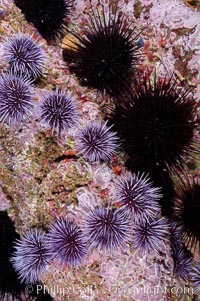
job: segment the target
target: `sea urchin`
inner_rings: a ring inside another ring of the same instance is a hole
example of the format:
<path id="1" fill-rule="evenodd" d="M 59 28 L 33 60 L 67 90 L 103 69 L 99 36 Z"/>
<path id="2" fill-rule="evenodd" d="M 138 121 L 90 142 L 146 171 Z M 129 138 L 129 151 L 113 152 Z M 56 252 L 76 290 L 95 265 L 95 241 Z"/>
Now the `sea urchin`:
<path id="1" fill-rule="evenodd" d="M 166 237 L 169 228 L 165 218 L 161 218 L 161 219 L 144 221 L 134 226 L 134 230 L 133 235 L 134 237 L 133 242 L 134 246 L 137 250 L 143 254 L 146 254 L 152 252 L 157 252 L 162 251 Z"/>
<path id="2" fill-rule="evenodd" d="M 89 15 L 89 23 L 82 34 L 72 31 L 71 33 L 74 38 L 70 39 L 72 45 L 69 52 L 68 49 L 64 49 L 63 56 L 65 60 L 69 63 L 70 70 L 75 73 L 81 85 L 96 89 L 103 94 L 105 92 L 110 95 L 116 95 L 126 87 L 130 86 L 132 75 L 134 75 L 136 67 L 138 63 L 140 55 L 139 50 L 141 46 L 137 41 L 140 35 L 136 33 L 136 27 L 132 28 L 132 24 L 130 24 L 125 16 L 119 13 L 119 7 L 116 7 L 113 14 L 110 6 L 108 13 L 105 13 L 105 8 L 102 8 L 101 13 L 100 13 L 99 9 L 93 10 Z"/>
<path id="3" fill-rule="evenodd" d="M 72 127 L 76 122 L 78 118 L 78 112 L 76 100 L 71 95 L 71 94 L 66 95 L 65 91 L 61 91 L 57 88 L 56 91 L 50 93 L 44 98 L 39 106 L 39 117 L 40 121 L 46 125 L 47 125 L 47 127 L 53 131 L 55 130 L 56 131 L 59 136 L 63 130 L 64 131 L 65 131 Z"/>
<path id="4" fill-rule="evenodd" d="M 165 78 L 154 78 L 154 83 L 144 77 L 136 83 L 133 91 L 124 96 L 121 100 L 121 104 L 117 105 L 111 118 L 111 122 L 118 133 L 124 149 L 129 156 L 128 167 L 133 171 L 139 170 L 148 173 L 152 179 L 159 174 L 163 174 L 164 170 L 170 170 L 177 166 L 181 166 L 184 161 L 185 155 L 194 150 L 193 140 L 194 132 L 196 128 L 194 101 L 187 95 L 190 93 L 182 88 L 179 89 L 177 82 L 173 76 L 169 79 Z"/>
<path id="5" fill-rule="evenodd" d="M 158 201 L 162 195 L 159 194 L 160 190 L 159 188 L 154 188 L 148 177 L 143 174 L 140 176 L 135 174 L 127 173 L 119 178 L 116 183 L 116 197 L 125 212 L 127 212 L 134 221 L 136 222 L 144 220 L 148 220 L 150 218 L 154 218 L 161 211 Z"/>
<path id="6" fill-rule="evenodd" d="M 196 262 L 194 266 L 192 268 L 190 274 L 190 279 L 194 287 L 194 292 L 198 294 L 200 293 L 200 262 Z"/>
<path id="7" fill-rule="evenodd" d="M 128 218 L 124 216 L 123 212 L 120 209 L 116 210 L 108 208 L 95 208 L 90 211 L 86 217 L 85 221 L 84 232 L 85 236 L 91 247 L 97 247 L 106 251 L 110 251 L 114 250 L 122 245 L 124 247 L 126 243 L 130 241 L 131 230 L 130 226 L 130 222 Z"/>
<path id="8" fill-rule="evenodd" d="M 181 248 L 174 250 L 172 255 L 174 262 L 174 274 L 185 281 L 189 280 L 190 278 L 190 274 L 192 262 L 192 258 L 191 254 L 185 247 L 181 247 Z"/>
<path id="9" fill-rule="evenodd" d="M 78 133 L 76 141 L 76 146 L 78 153 L 84 157 L 87 160 L 91 162 L 109 161 L 116 152 L 118 146 L 117 141 L 118 139 L 116 133 L 110 130 L 112 128 L 107 126 L 107 122 L 104 123 L 99 121 L 95 121 L 90 123 Z"/>
<path id="10" fill-rule="evenodd" d="M 60 38 L 64 34 L 66 30 L 66 26 L 67 18 L 70 14 L 73 2 L 73 0 L 41 0 L 43 1 L 35 0 L 14 0 L 15 4 L 19 7 L 24 15 L 27 21 L 33 23 L 36 28 L 42 36 L 44 38 L 49 42 L 54 41 Z"/>
<path id="11" fill-rule="evenodd" d="M 200 211 L 200 185 L 198 181 L 194 180 L 191 183 L 189 182 L 182 187 L 181 188 L 180 193 L 178 193 L 176 202 L 175 207 L 175 217 L 182 227 L 183 234 L 182 235 L 183 243 L 191 250 L 196 250 L 196 249 L 200 250 L 200 225 L 199 221 Z"/>
<path id="12" fill-rule="evenodd" d="M 73 222 L 66 219 L 62 218 L 57 220 L 51 225 L 47 240 L 47 246 L 49 251 L 55 260 L 60 264 L 67 264 L 70 266 L 77 265 L 81 263 L 87 253 L 87 248 L 81 229 Z"/>
<path id="13" fill-rule="evenodd" d="M 41 274 L 45 269 L 47 264 L 49 263 L 50 257 L 46 248 L 45 247 L 45 234 L 41 233 L 36 230 L 28 230 L 22 239 L 17 241 L 15 248 L 17 250 L 13 254 L 11 260 L 13 266 L 19 275 L 19 279 L 23 282 L 28 283 L 36 283 L 39 279 Z"/>
<path id="14" fill-rule="evenodd" d="M 8 124 L 17 124 L 25 121 L 32 111 L 33 105 L 32 103 L 33 99 L 33 91 L 31 83 L 28 79 L 16 76 L 11 73 L 5 74 L 0 78 L 0 122 L 4 122 Z"/>
<path id="15" fill-rule="evenodd" d="M 27 35 L 19 34 L 15 36 L 8 39 L 5 44 L 5 56 L 10 66 L 12 72 L 17 75 L 23 75 L 28 76 L 32 78 L 36 78 L 42 75 L 42 70 L 44 62 L 44 54 L 39 45 L 37 45 L 33 39 Z"/>

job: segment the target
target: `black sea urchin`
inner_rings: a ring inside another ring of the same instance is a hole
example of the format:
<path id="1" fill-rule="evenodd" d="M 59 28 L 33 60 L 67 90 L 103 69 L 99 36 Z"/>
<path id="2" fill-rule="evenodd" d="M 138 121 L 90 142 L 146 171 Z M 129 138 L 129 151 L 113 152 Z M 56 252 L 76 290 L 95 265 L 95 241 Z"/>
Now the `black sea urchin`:
<path id="1" fill-rule="evenodd" d="M 41 0 L 43 1 L 35 0 L 14 0 L 15 4 L 20 8 L 25 17 L 27 21 L 33 23 L 36 28 L 42 36 L 44 38 L 49 42 L 54 41 L 61 38 L 66 31 L 67 18 L 70 14 L 73 3 L 73 0 Z"/>
<path id="2" fill-rule="evenodd" d="M 144 78 L 136 83 L 134 91 L 123 99 L 121 105 L 117 105 L 112 117 L 111 121 L 121 138 L 122 146 L 131 159 L 131 165 L 139 170 L 148 172 L 151 177 L 155 170 L 167 170 L 183 164 L 185 156 L 190 151 L 194 151 L 193 142 L 193 137 L 196 126 L 195 117 L 194 101 L 188 95 L 189 91 L 179 90 L 176 80 L 172 77 L 169 79 L 165 78 L 163 79 L 159 78 L 152 83 Z"/>
<path id="3" fill-rule="evenodd" d="M 119 12 L 118 6 L 113 14 L 110 7 L 108 13 L 106 13 L 103 7 L 102 12 L 102 16 L 99 10 L 95 11 L 93 9 L 89 16 L 89 24 L 85 29 L 84 34 L 75 32 L 71 32 L 74 37 L 71 41 L 73 46 L 68 50 L 64 50 L 63 55 L 65 60 L 70 63 L 69 66 L 70 70 L 77 76 L 81 85 L 96 89 L 102 93 L 105 92 L 110 95 L 116 95 L 126 87 L 130 87 L 132 75 L 134 75 L 136 67 L 138 64 L 140 55 L 139 50 L 141 44 L 137 43 L 139 35 L 136 32 L 136 27 L 132 28 L 132 24 L 129 23 L 125 15 L 121 15 Z"/>
<path id="4" fill-rule="evenodd" d="M 130 240 L 131 231 L 129 219 L 125 216 L 121 210 L 114 210 L 107 208 L 96 208 L 91 210 L 86 217 L 84 229 L 84 233 L 87 240 L 91 247 L 97 247 L 106 251 L 111 251 L 121 246 L 124 247 Z"/>
<path id="5" fill-rule="evenodd" d="M 177 197 L 177 200 L 175 206 L 175 217 L 182 227 L 183 235 L 182 234 L 183 243 L 191 250 L 196 250 L 200 251 L 200 224 L 199 220 L 200 214 L 200 185 L 198 181 L 195 180 L 191 183 L 188 182 L 186 186 L 181 187 L 181 190 Z"/>
<path id="6" fill-rule="evenodd" d="M 84 258 L 87 253 L 87 249 L 86 245 L 81 229 L 73 222 L 66 219 L 62 218 L 57 220 L 52 224 L 48 235 L 47 244 L 48 250 L 58 263 L 63 265 L 66 264 L 70 266 L 79 265 Z"/>
<path id="7" fill-rule="evenodd" d="M 5 44 L 5 56 L 10 66 L 12 72 L 17 75 L 23 75 L 28 76 L 32 78 L 36 78 L 42 75 L 42 70 L 44 62 L 44 54 L 39 45 L 37 45 L 33 39 L 27 35 L 19 34 L 15 36 L 8 39 Z"/>
<path id="8" fill-rule="evenodd" d="M 33 89 L 31 83 L 28 79 L 16 76 L 11 73 L 5 74 L 0 78 L 0 122 L 4 122 L 8 124 L 18 124 L 25 121 L 31 113 L 33 106 Z"/>
<path id="9" fill-rule="evenodd" d="M 116 182 L 116 197 L 118 201 L 119 201 L 121 205 L 123 210 L 136 222 L 144 220 L 148 220 L 150 218 L 155 218 L 157 214 L 159 214 L 161 210 L 160 205 L 159 207 L 158 201 L 162 195 L 159 194 L 160 190 L 159 188 L 154 188 L 148 177 L 143 174 L 141 175 L 132 174 L 127 173 L 119 178 Z"/>
<path id="10" fill-rule="evenodd" d="M 18 240 L 15 246 L 15 251 L 12 255 L 11 261 L 13 265 L 19 276 L 20 282 L 31 283 L 36 283 L 39 279 L 41 274 L 45 269 L 47 264 L 49 263 L 50 257 L 46 248 L 45 247 L 45 234 L 40 233 L 36 230 L 31 230 L 26 232 L 24 236 L 21 240 Z"/>
<path id="11" fill-rule="evenodd" d="M 56 131 L 59 136 L 63 130 L 64 131 L 65 131 L 72 127 L 76 122 L 78 118 L 78 113 L 77 104 L 75 98 L 70 95 L 72 94 L 66 94 L 65 91 L 61 91 L 57 88 L 56 91 L 50 93 L 44 98 L 39 106 L 39 117 L 40 121 L 46 125 L 49 129 L 53 131 L 55 130 Z"/>
<path id="12" fill-rule="evenodd" d="M 91 162 L 109 161 L 116 153 L 117 147 L 117 141 L 118 139 L 116 133 L 110 130 L 112 128 L 105 125 L 108 123 L 103 123 L 98 121 L 94 121 L 81 130 L 77 136 L 76 145 L 78 153 L 84 157 L 87 160 Z"/>

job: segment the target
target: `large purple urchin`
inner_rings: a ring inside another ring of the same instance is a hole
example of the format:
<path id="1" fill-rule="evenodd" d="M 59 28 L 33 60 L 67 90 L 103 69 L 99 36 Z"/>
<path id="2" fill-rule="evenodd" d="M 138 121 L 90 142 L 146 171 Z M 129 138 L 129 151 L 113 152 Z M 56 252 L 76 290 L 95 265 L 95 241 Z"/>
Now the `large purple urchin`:
<path id="1" fill-rule="evenodd" d="M 91 248 L 96 247 L 107 251 L 111 251 L 121 246 L 124 247 L 127 242 L 130 242 L 131 233 L 130 222 L 128 218 L 124 216 L 123 212 L 120 210 L 114 210 L 107 208 L 97 208 L 92 210 L 86 217 L 84 229 L 84 233 L 87 240 Z"/>
<path id="2" fill-rule="evenodd" d="M 180 247 L 179 249 L 174 249 L 173 252 L 172 256 L 174 261 L 174 272 L 177 276 L 185 281 L 189 280 L 190 278 L 190 274 L 192 259 L 191 253 L 184 247 Z"/>
<path id="3" fill-rule="evenodd" d="M 31 85 L 31 81 L 29 79 L 16 76 L 11 73 L 3 75 L 0 79 L 0 122 L 4 122 L 8 124 L 15 124 L 20 123 L 25 121 L 32 112 L 33 104 L 33 89 Z"/>
<path id="4" fill-rule="evenodd" d="M 160 218 L 162 219 L 148 221 L 144 221 L 134 226 L 133 231 L 133 237 L 134 235 L 133 241 L 134 247 L 143 254 L 146 254 L 152 252 L 152 251 L 157 252 L 161 251 L 163 248 L 165 239 L 169 229 L 167 222 L 165 218 Z"/>
<path id="5" fill-rule="evenodd" d="M 65 131 L 72 127 L 77 122 L 78 116 L 78 108 L 77 104 L 75 100 L 71 95 L 72 94 L 66 95 L 65 91 L 61 91 L 57 88 L 56 91 L 50 93 L 43 99 L 41 104 L 39 107 L 39 118 L 43 124 L 44 123 L 49 128 L 53 131 L 55 130 L 56 131 L 59 136 L 63 130 L 64 131 Z"/>
<path id="6" fill-rule="evenodd" d="M 36 283 L 39 279 L 41 274 L 45 269 L 50 260 L 50 256 L 45 246 L 46 235 L 35 230 L 31 230 L 26 232 L 24 236 L 21 240 L 17 240 L 15 248 L 16 250 L 13 254 L 11 259 L 14 269 L 18 272 L 21 282 L 30 283 Z"/>
<path id="7" fill-rule="evenodd" d="M 77 265 L 81 263 L 87 253 L 87 247 L 81 230 L 76 224 L 71 221 L 62 218 L 57 220 L 52 224 L 48 235 L 47 242 L 47 247 L 49 251 L 55 260 L 60 264 L 67 264 L 70 266 Z"/>
<path id="8" fill-rule="evenodd" d="M 10 65 L 11 71 L 16 74 L 24 75 L 28 76 L 32 78 L 36 78 L 42 75 L 42 71 L 45 59 L 44 54 L 39 45 L 37 45 L 33 39 L 29 36 L 21 34 L 15 36 L 8 39 L 5 45 L 5 56 L 7 60 Z"/>
<path id="9" fill-rule="evenodd" d="M 79 134 L 77 138 L 76 145 L 79 154 L 83 156 L 83 158 L 91 162 L 109 161 L 116 153 L 117 147 L 118 147 L 117 142 L 118 139 L 116 133 L 110 130 L 112 126 L 110 127 L 107 126 L 107 122 L 103 123 L 99 121 L 94 121 L 86 126 Z"/>
<path id="10" fill-rule="evenodd" d="M 195 294 L 196 293 L 198 293 L 199 295 L 200 291 L 200 262 L 196 262 L 195 266 L 192 267 L 190 274 L 190 279 L 194 287 Z"/>
<path id="11" fill-rule="evenodd" d="M 120 203 L 124 211 L 127 212 L 130 217 L 136 222 L 141 222 L 150 218 L 154 218 L 161 210 L 160 205 L 159 207 L 158 201 L 162 195 L 159 194 L 160 190 L 159 188 L 154 188 L 152 183 L 151 183 L 149 178 L 143 174 L 139 176 L 139 175 L 128 173 L 119 178 L 116 183 L 116 196 Z"/>

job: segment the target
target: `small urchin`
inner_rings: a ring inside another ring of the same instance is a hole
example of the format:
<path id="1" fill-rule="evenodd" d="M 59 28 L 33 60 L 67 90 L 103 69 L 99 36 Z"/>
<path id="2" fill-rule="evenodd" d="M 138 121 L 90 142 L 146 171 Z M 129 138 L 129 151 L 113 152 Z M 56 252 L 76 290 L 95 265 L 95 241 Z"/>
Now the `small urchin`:
<path id="1" fill-rule="evenodd" d="M 121 140 L 122 146 L 129 156 L 128 167 L 133 171 L 139 170 L 148 173 L 152 179 L 159 174 L 161 176 L 166 171 L 170 171 L 184 164 L 185 156 L 194 151 L 195 147 L 193 138 L 196 127 L 197 129 L 195 102 L 189 95 L 190 91 L 179 87 L 177 80 L 173 74 L 170 78 L 164 77 L 155 77 L 152 80 L 151 77 L 143 76 L 135 82 L 134 88 L 130 93 L 130 89 L 124 96 L 111 114 L 110 122 L 114 124 L 114 128 L 117 132 Z"/>
<path id="2" fill-rule="evenodd" d="M 129 219 L 124 214 L 120 209 L 102 208 L 97 207 L 91 210 L 87 215 L 85 219 L 85 223 L 83 231 L 91 249 L 92 248 L 96 247 L 105 251 L 112 251 L 120 247 L 125 247 L 126 243 L 130 242 L 131 232 L 131 228 Z"/>
<path id="3" fill-rule="evenodd" d="M 39 45 L 38 46 L 30 36 L 22 34 L 18 34 L 6 40 L 5 45 L 5 57 L 10 66 L 11 70 L 14 74 L 19 75 L 27 76 L 32 78 L 36 78 L 42 75 L 42 71 L 45 59 L 44 53 L 43 52 Z"/>
<path id="4" fill-rule="evenodd" d="M 181 224 L 176 222 L 177 221 L 172 220 L 170 224 L 170 239 L 172 250 L 175 251 L 183 247 L 183 237 L 182 239 L 183 233 L 183 229 Z"/>
<path id="5" fill-rule="evenodd" d="M 22 123 L 27 120 L 29 116 L 32 112 L 33 106 L 33 88 L 29 79 L 19 76 L 17 76 L 11 73 L 3 74 L 0 79 L 0 122 L 6 123 L 10 125 L 18 124 Z"/>
<path id="6" fill-rule="evenodd" d="M 119 178 L 116 182 L 116 197 L 122 207 L 123 210 L 128 213 L 128 214 L 135 222 L 139 222 L 144 220 L 148 220 L 150 218 L 155 218 L 161 211 L 158 201 L 161 197 L 159 188 L 154 188 L 148 176 L 143 174 L 139 175 L 128 173 L 124 175 L 119 177 Z"/>
<path id="7" fill-rule="evenodd" d="M 143 254 L 147 254 L 153 252 L 158 252 L 163 250 L 164 244 L 169 229 L 168 224 L 165 218 L 159 218 L 161 219 L 154 220 L 154 219 L 146 221 L 141 222 L 135 225 L 134 224 L 133 233 L 133 244 L 136 250 Z"/>
<path id="8" fill-rule="evenodd" d="M 45 269 L 50 260 L 50 256 L 45 246 L 46 234 L 40 232 L 36 229 L 30 230 L 25 233 L 21 240 L 17 240 L 15 247 L 15 252 L 12 254 L 11 261 L 15 270 L 18 272 L 19 278 L 21 282 L 34 284 L 39 280 L 42 273 Z"/>
<path id="9" fill-rule="evenodd" d="M 49 128 L 52 132 L 56 131 L 58 135 L 74 126 L 78 119 L 78 106 L 76 101 L 74 97 L 72 97 L 70 93 L 68 94 L 67 95 L 65 91 L 60 90 L 57 88 L 56 90 L 50 93 L 45 97 L 44 98 L 39 105 L 39 109 L 38 112 L 39 116 L 39 120 Z"/>
<path id="10" fill-rule="evenodd" d="M 67 264 L 70 266 L 79 265 L 84 259 L 87 253 L 87 246 L 81 229 L 73 222 L 69 220 L 64 218 L 60 218 L 53 223 L 50 228 L 47 239 L 47 247 L 49 251 L 52 256 L 59 264 L 63 265 Z"/>
<path id="11" fill-rule="evenodd" d="M 72 37 L 69 42 L 73 45 L 69 48 L 64 49 L 63 54 L 64 59 L 69 63 L 69 68 L 77 77 L 81 85 L 96 89 L 103 94 L 105 93 L 112 96 L 117 95 L 127 87 L 131 86 L 132 78 L 136 72 L 136 68 L 139 62 L 141 42 L 138 43 L 139 35 L 135 27 L 133 27 L 126 17 L 120 13 L 120 8 L 118 7 L 113 11 L 111 7 L 108 8 L 109 12 L 105 12 L 106 9 L 101 7 L 101 12 L 99 8 L 97 10 L 93 9 L 89 14 L 89 24 L 84 28 L 84 32 L 82 33 L 71 31 Z"/>
<path id="12" fill-rule="evenodd" d="M 45 39 L 49 42 L 53 42 L 59 39 L 63 36 L 66 31 L 67 25 L 67 18 L 71 14 L 71 10 L 73 5 L 74 0 L 41 0 L 43 1 L 35 0 L 14 0 L 15 4 L 20 8 L 25 17 L 27 21 L 33 23 L 33 24 L 42 36 Z"/>
<path id="13" fill-rule="evenodd" d="M 182 279 L 185 281 L 191 280 L 190 279 L 190 274 L 192 263 L 192 257 L 190 252 L 183 246 L 177 249 L 174 249 L 172 255 L 174 263 L 174 273 L 177 277 Z"/>
<path id="14" fill-rule="evenodd" d="M 107 122 L 93 121 L 80 131 L 77 136 L 76 143 L 77 152 L 85 159 L 91 162 L 109 161 L 116 153 L 118 146 L 118 140 L 117 136 L 115 132 L 111 131 L 112 126 L 108 127 Z"/>
<path id="15" fill-rule="evenodd" d="M 200 250 L 200 225 L 199 221 L 200 211 L 200 184 L 198 180 L 194 179 L 189 181 L 181 186 L 179 192 L 177 190 L 176 204 L 175 202 L 174 212 L 175 218 L 182 227 L 182 236 L 183 242 L 191 251 Z"/>

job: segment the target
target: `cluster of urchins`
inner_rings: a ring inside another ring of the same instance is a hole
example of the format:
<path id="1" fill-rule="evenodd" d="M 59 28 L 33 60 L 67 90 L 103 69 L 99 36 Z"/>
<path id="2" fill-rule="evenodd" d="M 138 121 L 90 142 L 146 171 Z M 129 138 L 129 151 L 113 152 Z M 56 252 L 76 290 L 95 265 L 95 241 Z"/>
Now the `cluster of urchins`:
<path id="1" fill-rule="evenodd" d="M 191 98 L 190 91 L 179 86 L 175 76 L 166 76 L 152 79 L 148 73 L 141 75 L 137 69 L 142 41 L 136 29 L 116 7 L 105 14 L 104 9 L 91 11 L 88 24 L 84 29 L 84 34 L 71 30 L 69 41 L 71 46 L 64 50 L 63 56 L 70 69 L 77 77 L 81 85 L 96 89 L 103 95 L 108 95 L 114 102 L 107 122 L 93 122 L 77 134 L 77 151 L 87 160 L 91 162 L 109 161 L 120 146 L 127 156 L 126 166 L 133 173 L 128 173 L 119 179 L 116 186 L 116 197 L 119 201 L 121 208 L 94 208 L 87 215 L 82 230 L 72 221 L 62 219 L 55 221 L 46 235 L 34 230 L 29 231 L 18 243 L 12 258 L 13 265 L 18 272 L 21 280 L 27 282 L 35 282 L 52 258 L 63 264 L 75 265 L 82 261 L 90 248 L 97 247 L 106 251 L 111 251 L 132 241 L 135 248 L 142 252 L 159 251 L 167 235 L 170 234 L 175 273 L 185 280 L 192 279 L 196 290 L 200 288 L 200 264 L 192 265 L 192 253 L 186 249 L 199 251 L 200 235 L 200 184 L 195 180 L 178 189 L 181 193 L 175 197 L 172 174 L 176 174 L 177 167 L 183 167 L 186 156 L 196 151 L 194 136 L 198 128 L 196 113 L 195 100 Z M 33 109 L 33 92 L 31 81 L 42 74 L 42 67 L 45 60 L 43 52 L 30 37 L 19 35 L 7 41 L 5 49 L 5 55 L 11 68 L 10 73 L 2 75 L 0 82 L 0 120 L 8 124 L 24 121 Z M 61 37 L 66 28 L 65 22 L 73 3 L 62 0 L 56 1 L 34 1 L 16 0 L 15 2 L 25 15 L 27 21 L 32 22 L 44 38 L 48 41 Z M 77 123 L 78 117 L 78 108 L 74 97 L 58 89 L 44 98 L 39 104 L 38 119 L 45 123 L 51 130 L 59 135 Z M 161 212 L 169 219 L 161 218 Z M 150 180 L 142 174 L 149 174 Z M 115 131 L 110 131 L 112 125 Z M 142 176 L 136 175 L 140 171 Z"/>
<path id="2" fill-rule="evenodd" d="M 158 201 L 161 196 L 159 188 L 154 188 L 148 177 L 128 173 L 119 177 L 115 183 L 116 195 L 120 208 L 106 207 L 95 207 L 89 209 L 84 218 L 84 222 L 81 228 L 72 221 L 65 218 L 61 218 L 53 222 L 47 233 L 40 232 L 36 229 L 28 230 L 22 239 L 18 241 L 15 247 L 16 251 L 13 254 L 11 260 L 16 271 L 17 271 L 22 282 L 29 283 L 36 283 L 40 278 L 41 274 L 49 263 L 53 260 L 60 265 L 77 266 L 81 264 L 93 248 L 97 248 L 109 254 L 121 247 L 125 248 L 132 243 L 136 251 L 143 255 L 162 252 L 165 243 L 170 237 L 172 246 L 174 262 L 174 271 L 177 276 L 185 280 L 191 280 L 198 291 L 199 285 L 199 280 L 198 275 L 200 268 L 199 263 L 192 267 L 192 256 L 183 243 L 182 234 L 182 227 L 175 222 L 170 225 L 166 218 L 162 218 L 161 211 Z"/>

